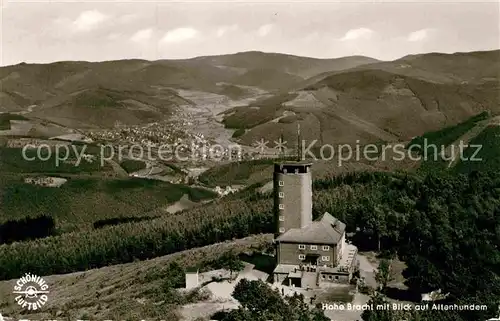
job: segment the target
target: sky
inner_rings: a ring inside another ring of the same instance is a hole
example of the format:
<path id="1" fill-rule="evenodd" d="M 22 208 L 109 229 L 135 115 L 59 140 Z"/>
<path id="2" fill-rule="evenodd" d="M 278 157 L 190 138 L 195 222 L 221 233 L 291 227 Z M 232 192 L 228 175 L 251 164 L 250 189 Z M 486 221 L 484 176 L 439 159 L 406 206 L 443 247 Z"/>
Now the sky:
<path id="1" fill-rule="evenodd" d="M 111 1 L 39 0 L 33 1 L 1 0 L 0 29 L 0 65 L 10 65 L 22 62 L 37 63 L 72 60 L 99 61 L 136 58 L 149 60 L 189 58 L 197 56 L 224 54 L 253 50 L 284 53 L 320 58 L 334 58 L 353 55 L 362 55 L 384 60 L 393 60 L 409 54 L 432 52 L 457 52 L 500 49 L 499 0 L 469 2 L 437 0 L 431 2 L 405 1 L 390 2 L 361 0 L 355 1 L 252 1 L 151 1 L 143 0 Z"/>

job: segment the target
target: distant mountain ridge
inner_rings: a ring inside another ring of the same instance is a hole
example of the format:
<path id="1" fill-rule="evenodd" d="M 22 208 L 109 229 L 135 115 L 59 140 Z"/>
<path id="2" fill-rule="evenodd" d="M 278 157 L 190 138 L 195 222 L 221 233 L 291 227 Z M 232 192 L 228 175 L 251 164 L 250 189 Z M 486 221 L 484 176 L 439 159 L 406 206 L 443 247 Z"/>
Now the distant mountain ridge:
<path id="1" fill-rule="evenodd" d="M 189 59 L 148 61 L 139 59 L 97 62 L 68 61 L 45 64 L 20 64 L 0 68 L 0 112 L 18 112 L 34 105 L 38 106 L 31 115 L 41 118 L 57 119 L 68 125 L 80 126 L 82 122 L 87 122 L 89 126 L 106 127 L 117 121 L 134 124 L 148 121 L 153 118 L 160 119 L 171 113 L 173 106 L 187 102 L 172 89 L 188 89 L 224 95 L 229 93 L 234 100 L 240 96 L 247 96 L 245 90 L 234 86 L 253 86 L 268 91 L 274 91 L 290 87 L 303 81 L 308 76 L 324 70 L 339 70 L 353 67 L 363 63 L 373 63 L 375 59 L 360 57 L 332 59 L 318 59 L 259 52 L 244 52 L 231 55 L 201 57 Z M 107 117 L 100 117 L 80 99 L 78 104 L 74 104 L 74 98 L 89 90 L 93 92 L 91 96 L 97 103 L 106 102 L 107 108 L 102 110 Z M 113 110 L 120 106 L 120 115 L 113 116 Z M 221 82 L 234 87 L 221 86 Z"/>
<path id="2" fill-rule="evenodd" d="M 500 50 L 490 51 L 448 54 L 435 53 L 411 55 L 392 61 L 379 61 L 370 57 L 358 56 L 330 59 L 320 59 L 254 51 L 215 56 L 205 56 L 187 59 L 149 61 L 136 59 L 100 62 L 59 62 L 48 64 L 21 64 L 0 68 L 0 112 L 17 112 L 36 106 L 29 115 L 44 119 L 56 119 L 69 126 L 109 127 L 117 121 L 127 124 L 138 124 L 168 117 L 177 105 L 191 103 L 185 98 L 178 95 L 177 89 L 184 89 L 217 94 L 235 99 L 251 96 L 250 88 L 256 88 L 272 97 L 251 104 L 251 109 L 240 107 L 225 113 L 228 127 L 247 129 L 238 139 L 247 145 L 264 136 L 268 139 L 278 139 L 282 132 L 288 140 L 294 141 L 297 123 L 302 125 L 310 140 L 338 143 L 359 140 L 363 142 L 405 140 L 417 135 L 457 123 L 484 110 L 489 110 L 494 114 L 500 111 L 498 102 L 500 59 Z M 288 116 L 280 121 L 286 111 Z"/>
<path id="3" fill-rule="evenodd" d="M 351 143 L 357 140 L 363 143 L 382 141 L 404 141 L 423 133 L 456 124 L 483 111 L 489 111 L 495 114 L 500 112 L 499 82 L 500 60 L 500 50 L 491 51 L 448 54 L 433 53 L 408 56 L 389 62 L 378 62 L 361 65 L 346 70 L 325 72 L 310 78 L 293 88 L 291 92 L 300 94 L 302 101 L 294 97 L 282 101 L 281 105 L 267 106 L 259 106 L 258 110 L 252 112 L 251 126 L 245 126 L 245 118 L 248 112 L 241 108 L 226 112 L 233 125 L 238 118 L 240 127 L 246 128 L 246 133 L 238 138 L 245 144 L 263 137 L 270 140 L 279 138 L 281 134 L 293 142 L 297 124 L 300 123 L 306 140 L 327 143 Z M 297 113 L 297 120 L 292 122 L 269 122 L 289 112 Z M 278 97 L 285 97 L 284 93 L 280 93 Z"/>

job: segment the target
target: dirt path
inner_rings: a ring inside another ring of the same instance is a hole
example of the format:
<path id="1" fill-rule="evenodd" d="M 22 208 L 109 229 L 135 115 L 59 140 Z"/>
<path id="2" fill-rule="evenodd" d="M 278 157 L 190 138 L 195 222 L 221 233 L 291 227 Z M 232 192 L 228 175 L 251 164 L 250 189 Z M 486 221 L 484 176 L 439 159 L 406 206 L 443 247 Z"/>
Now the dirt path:
<path id="1" fill-rule="evenodd" d="M 462 142 L 462 146 L 468 145 L 470 141 L 480 134 L 487 126 L 500 123 L 500 116 L 495 116 L 495 117 L 478 122 L 474 127 L 456 140 L 445 149 L 445 155 L 446 159 L 451 159 L 448 165 L 448 169 L 452 167 L 460 160 L 460 149 L 459 147 Z"/>

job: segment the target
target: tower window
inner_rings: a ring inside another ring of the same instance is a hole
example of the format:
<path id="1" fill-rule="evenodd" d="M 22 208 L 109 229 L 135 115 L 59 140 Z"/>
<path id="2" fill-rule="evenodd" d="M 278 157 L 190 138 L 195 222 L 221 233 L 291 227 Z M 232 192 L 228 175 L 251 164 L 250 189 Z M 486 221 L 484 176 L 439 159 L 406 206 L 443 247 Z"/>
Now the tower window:
<path id="1" fill-rule="evenodd" d="M 279 228 L 279 232 L 282 233 L 286 232 L 285 231 L 285 229 L 286 228 L 283 227 Z"/>
<path id="2" fill-rule="evenodd" d="M 279 209 L 283 210 L 284 208 L 284 204 L 279 204 Z"/>
<path id="3" fill-rule="evenodd" d="M 299 244 L 298 248 L 301 250 L 305 250 L 306 248 L 307 247 L 303 244 Z"/>
<path id="4" fill-rule="evenodd" d="M 279 186 L 284 186 L 284 181 L 279 180 L 281 181 L 277 182 L 279 183 Z"/>
<path id="5" fill-rule="evenodd" d="M 285 221 L 285 217 L 283 216 L 279 216 L 279 221 Z"/>
<path id="6" fill-rule="evenodd" d="M 299 254 L 299 260 L 305 260 L 305 255 L 303 254 Z"/>
<path id="7" fill-rule="evenodd" d="M 279 192 L 279 196 L 278 194 L 279 198 L 284 198 L 284 192 Z"/>
<path id="8" fill-rule="evenodd" d="M 317 250 L 317 246 L 315 245 L 311 245 L 310 248 L 312 250 Z"/>

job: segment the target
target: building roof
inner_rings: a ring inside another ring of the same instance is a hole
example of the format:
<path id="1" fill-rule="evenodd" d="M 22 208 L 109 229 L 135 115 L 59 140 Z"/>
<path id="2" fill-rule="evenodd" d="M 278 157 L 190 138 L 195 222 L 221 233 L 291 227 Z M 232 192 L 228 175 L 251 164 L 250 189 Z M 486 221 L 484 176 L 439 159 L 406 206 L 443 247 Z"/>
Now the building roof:
<path id="1" fill-rule="evenodd" d="M 299 229 L 300 228 L 290 229 L 276 239 L 279 242 L 310 243 L 317 244 L 337 244 L 340 240 L 345 231 L 346 225 L 327 212 L 325 212 L 322 216 L 303 228 Z"/>
<path id="2" fill-rule="evenodd" d="M 278 264 L 274 270 L 273 273 L 289 274 L 289 273 L 294 272 L 298 269 L 298 267 L 297 265 L 287 264 Z"/>
<path id="3" fill-rule="evenodd" d="M 294 165 L 308 166 L 312 166 L 313 164 L 313 163 L 309 161 L 297 160 L 298 161 L 292 160 L 288 160 L 284 161 L 277 162 L 274 164 L 279 166 L 282 165 L 284 166 L 289 165 L 295 166 Z"/>

